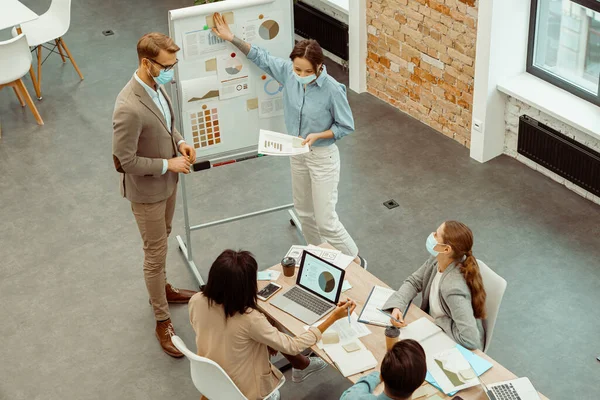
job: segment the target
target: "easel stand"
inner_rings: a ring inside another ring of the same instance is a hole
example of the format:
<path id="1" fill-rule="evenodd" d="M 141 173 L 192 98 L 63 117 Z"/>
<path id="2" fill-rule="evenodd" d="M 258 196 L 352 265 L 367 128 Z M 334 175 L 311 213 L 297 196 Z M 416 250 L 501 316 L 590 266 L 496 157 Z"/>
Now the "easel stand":
<path id="1" fill-rule="evenodd" d="M 287 210 L 290 215 L 290 224 L 296 228 L 302 238 L 302 232 L 301 225 L 293 209 L 294 207 L 293 203 L 252 212 L 223 219 L 197 225 L 190 225 L 186 187 L 186 180 L 189 178 L 181 174 L 180 180 L 183 204 L 185 231 L 185 240 L 179 235 L 176 237 L 181 251 L 185 258 L 190 269 L 200 286 L 204 285 L 204 282 L 193 259 L 193 251 L 191 239 L 191 233 L 198 230 L 220 225 L 253 217 L 280 211 Z M 246 160 L 255 157 L 249 157 L 247 154 L 240 159 Z M 223 165 L 237 161 L 235 159 L 230 162 L 221 163 Z"/>

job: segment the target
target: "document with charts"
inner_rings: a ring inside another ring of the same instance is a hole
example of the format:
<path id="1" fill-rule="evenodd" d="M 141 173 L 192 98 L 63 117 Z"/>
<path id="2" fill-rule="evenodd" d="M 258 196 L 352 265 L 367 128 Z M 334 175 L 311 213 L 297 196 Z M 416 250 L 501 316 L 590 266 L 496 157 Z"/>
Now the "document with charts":
<path id="1" fill-rule="evenodd" d="M 262 154 L 278 156 L 292 156 L 307 153 L 310 151 L 309 146 L 305 145 L 302 145 L 303 139 L 294 136 L 276 132 L 261 129 L 259 135 L 258 153 Z"/>

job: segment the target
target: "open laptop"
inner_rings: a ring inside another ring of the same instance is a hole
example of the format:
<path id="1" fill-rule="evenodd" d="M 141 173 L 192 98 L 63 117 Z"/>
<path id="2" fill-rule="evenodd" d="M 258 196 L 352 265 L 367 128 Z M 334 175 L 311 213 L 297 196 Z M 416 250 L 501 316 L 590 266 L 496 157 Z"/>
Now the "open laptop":
<path id="1" fill-rule="evenodd" d="M 506 381 L 495 383 L 488 386 L 480 379 L 479 380 L 484 392 L 489 400 L 539 400 L 538 393 L 528 378 L 524 377 Z"/>
<path id="2" fill-rule="evenodd" d="M 315 322 L 335 308 L 340 296 L 345 274 L 344 270 L 304 250 L 302 257 L 296 281 L 296 285 L 277 296 L 269 303 L 309 325 Z"/>

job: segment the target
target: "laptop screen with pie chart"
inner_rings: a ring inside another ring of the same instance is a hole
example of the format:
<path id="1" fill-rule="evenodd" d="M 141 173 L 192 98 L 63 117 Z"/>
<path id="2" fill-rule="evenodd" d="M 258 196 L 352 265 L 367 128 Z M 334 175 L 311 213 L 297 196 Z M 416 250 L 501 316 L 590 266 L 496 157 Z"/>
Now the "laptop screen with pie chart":
<path id="1" fill-rule="evenodd" d="M 304 250 L 299 271 L 297 284 L 303 288 L 317 295 L 330 302 L 337 303 L 341 290 L 345 273 L 344 270 Z"/>

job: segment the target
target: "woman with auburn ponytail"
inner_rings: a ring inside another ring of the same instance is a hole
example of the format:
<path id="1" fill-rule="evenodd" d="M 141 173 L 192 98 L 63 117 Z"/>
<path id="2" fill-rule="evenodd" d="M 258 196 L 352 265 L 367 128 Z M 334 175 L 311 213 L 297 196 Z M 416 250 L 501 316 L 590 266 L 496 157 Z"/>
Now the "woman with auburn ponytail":
<path id="1" fill-rule="evenodd" d="M 398 327 L 406 326 L 402 318 L 402 312 L 410 301 L 419 293 L 423 293 L 421 308 L 433 317 L 436 324 L 458 343 L 469 349 L 483 349 L 485 336 L 481 320 L 486 318 L 485 302 L 486 294 L 478 264 L 472 252 L 473 240 L 473 233 L 465 224 L 455 221 L 446 221 L 430 234 L 426 242 L 426 247 L 431 256 L 419 269 L 406 279 L 398 291 L 384 305 L 383 310 L 393 310 L 391 315 L 402 323 L 391 320 L 391 324 Z"/>

